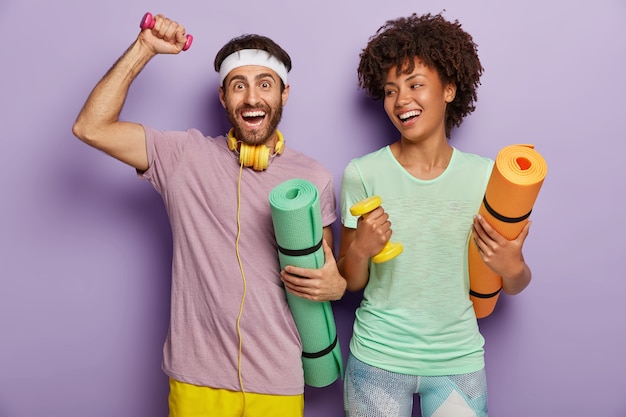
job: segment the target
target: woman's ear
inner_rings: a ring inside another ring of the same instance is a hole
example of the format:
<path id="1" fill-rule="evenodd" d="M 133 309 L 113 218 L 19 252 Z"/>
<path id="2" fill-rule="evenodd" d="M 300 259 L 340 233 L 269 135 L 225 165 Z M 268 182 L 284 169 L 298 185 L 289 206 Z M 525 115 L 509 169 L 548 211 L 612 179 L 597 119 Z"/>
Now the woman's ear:
<path id="1" fill-rule="evenodd" d="M 456 95 L 456 85 L 452 83 L 448 83 L 446 87 L 444 87 L 444 99 L 447 103 L 451 103 L 454 99 Z"/>

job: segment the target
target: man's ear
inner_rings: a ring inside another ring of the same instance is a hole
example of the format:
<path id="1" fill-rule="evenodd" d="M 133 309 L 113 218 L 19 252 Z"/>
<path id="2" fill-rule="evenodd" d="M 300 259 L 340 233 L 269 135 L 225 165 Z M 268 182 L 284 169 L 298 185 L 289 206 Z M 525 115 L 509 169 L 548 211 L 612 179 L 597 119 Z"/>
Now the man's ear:
<path id="1" fill-rule="evenodd" d="M 447 103 L 451 103 L 454 99 L 456 95 L 456 85 L 453 83 L 449 83 L 444 89 L 444 99 Z"/>
<path id="2" fill-rule="evenodd" d="M 283 108 L 286 104 L 288 99 L 289 94 L 290 86 L 291 85 L 287 84 L 281 94 L 282 104 Z"/>
<path id="3" fill-rule="evenodd" d="M 218 93 L 219 99 L 223 107 L 226 108 L 225 98 L 225 94 L 222 86 L 219 86 L 218 89 Z"/>

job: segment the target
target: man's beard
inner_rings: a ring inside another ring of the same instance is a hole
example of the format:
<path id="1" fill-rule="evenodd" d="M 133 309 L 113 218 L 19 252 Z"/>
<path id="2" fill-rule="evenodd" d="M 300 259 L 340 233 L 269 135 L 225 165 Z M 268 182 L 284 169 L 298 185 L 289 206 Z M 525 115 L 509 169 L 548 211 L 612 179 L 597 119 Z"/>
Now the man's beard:
<path id="1" fill-rule="evenodd" d="M 239 141 L 252 146 L 263 144 L 264 145 L 277 128 L 282 116 L 283 107 L 279 105 L 272 109 L 268 109 L 261 106 L 254 108 L 247 106 L 229 111 L 227 111 L 228 118 L 234 130 L 235 138 Z M 262 110 L 266 113 L 265 117 L 269 117 L 269 123 L 263 123 L 264 127 L 257 129 L 242 129 L 241 126 L 242 122 L 239 116 L 243 111 L 256 110 Z"/>

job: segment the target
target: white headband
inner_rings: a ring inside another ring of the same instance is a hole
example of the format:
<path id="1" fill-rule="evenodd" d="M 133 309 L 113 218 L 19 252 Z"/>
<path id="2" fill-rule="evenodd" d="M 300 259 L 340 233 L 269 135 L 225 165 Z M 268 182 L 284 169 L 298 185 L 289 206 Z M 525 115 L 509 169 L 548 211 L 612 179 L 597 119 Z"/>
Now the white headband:
<path id="1" fill-rule="evenodd" d="M 252 49 L 243 49 L 233 53 L 224 59 L 220 67 L 219 73 L 220 79 L 220 84 L 223 84 L 225 78 L 232 70 L 243 66 L 252 65 L 264 66 L 275 71 L 282 80 L 285 85 L 287 85 L 287 70 L 284 64 L 279 60 L 264 50 Z"/>

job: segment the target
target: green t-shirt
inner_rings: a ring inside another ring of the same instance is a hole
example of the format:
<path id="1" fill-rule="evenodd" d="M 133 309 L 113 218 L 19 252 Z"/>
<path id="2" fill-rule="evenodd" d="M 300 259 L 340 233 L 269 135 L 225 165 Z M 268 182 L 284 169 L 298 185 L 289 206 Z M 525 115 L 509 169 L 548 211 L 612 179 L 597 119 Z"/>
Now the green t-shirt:
<path id="1" fill-rule="evenodd" d="M 341 212 L 343 226 L 356 229 L 357 220 L 348 210 L 354 203 L 376 194 L 382 198 L 382 206 L 389 215 L 393 230 L 392 241 L 403 243 L 404 252 L 391 261 L 379 264 L 370 263 L 370 278 L 364 291 L 362 303 L 356 312 L 353 336 L 350 345 L 351 352 L 360 360 L 373 366 L 399 373 L 424 376 L 450 375 L 477 371 L 484 367 L 484 339 L 480 333 L 469 295 L 469 282 L 467 266 L 467 246 L 474 214 L 478 212 L 493 165 L 492 160 L 454 149 L 449 165 L 440 176 L 432 180 L 419 180 L 408 173 L 393 156 L 388 146 L 377 151 L 351 161 L 345 169 L 341 192 Z"/>

